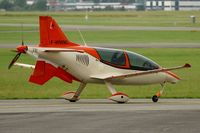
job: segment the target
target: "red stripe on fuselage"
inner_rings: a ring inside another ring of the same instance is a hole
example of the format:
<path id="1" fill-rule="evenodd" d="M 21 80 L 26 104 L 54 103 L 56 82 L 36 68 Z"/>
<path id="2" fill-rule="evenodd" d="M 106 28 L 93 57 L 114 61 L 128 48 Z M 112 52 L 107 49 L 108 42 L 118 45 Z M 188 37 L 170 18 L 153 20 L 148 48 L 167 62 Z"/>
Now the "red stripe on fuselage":
<path id="1" fill-rule="evenodd" d="M 100 56 L 99 55 L 95 49 L 91 47 L 81 46 L 76 46 L 74 47 L 66 47 L 69 49 L 82 50 L 87 53 L 96 58 L 99 60 L 100 60 Z"/>

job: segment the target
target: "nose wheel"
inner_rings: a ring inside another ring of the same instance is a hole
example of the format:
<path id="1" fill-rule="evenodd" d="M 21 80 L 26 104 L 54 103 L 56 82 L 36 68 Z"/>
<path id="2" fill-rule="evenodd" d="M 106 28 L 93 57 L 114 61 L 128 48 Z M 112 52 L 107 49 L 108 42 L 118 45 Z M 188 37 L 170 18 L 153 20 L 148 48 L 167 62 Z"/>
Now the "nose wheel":
<path id="1" fill-rule="evenodd" d="M 154 95 L 152 98 L 153 103 L 154 102 L 157 102 L 159 98 L 157 95 Z"/>
<path id="2" fill-rule="evenodd" d="M 165 83 L 161 84 L 161 88 L 160 91 L 159 91 L 152 97 L 152 101 L 156 103 L 157 101 L 158 103 L 159 98 L 160 98 L 164 91 L 164 84 Z"/>

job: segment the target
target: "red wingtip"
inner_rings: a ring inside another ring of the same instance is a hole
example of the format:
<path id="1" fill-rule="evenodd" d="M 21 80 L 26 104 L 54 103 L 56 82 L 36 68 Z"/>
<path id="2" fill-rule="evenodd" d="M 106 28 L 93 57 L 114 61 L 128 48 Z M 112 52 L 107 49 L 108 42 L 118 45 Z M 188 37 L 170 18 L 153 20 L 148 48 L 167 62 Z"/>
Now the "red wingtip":
<path id="1" fill-rule="evenodd" d="M 191 67 L 191 65 L 187 63 L 184 65 L 184 67 L 189 68 Z"/>

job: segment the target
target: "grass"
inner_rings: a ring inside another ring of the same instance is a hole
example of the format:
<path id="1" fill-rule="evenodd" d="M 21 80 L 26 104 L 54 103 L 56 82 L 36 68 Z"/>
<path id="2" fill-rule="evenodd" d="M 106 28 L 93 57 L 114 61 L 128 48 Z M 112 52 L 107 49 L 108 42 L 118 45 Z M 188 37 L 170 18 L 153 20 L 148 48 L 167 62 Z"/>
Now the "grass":
<path id="1" fill-rule="evenodd" d="M 79 12 L 0 12 L 0 23 L 24 23 L 37 24 L 38 22 L 38 16 L 43 15 L 49 15 L 54 17 L 58 22 L 62 24 L 79 25 L 114 25 L 135 26 L 192 26 L 196 27 L 200 26 L 200 22 L 198 21 L 197 20 L 196 24 L 192 24 L 190 16 L 193 15 L 197 17 L 198 19 L 200 16 L 199 11 L 145 11 L 138 12 L 134 11 L 127 11 L 121 12 L 117 11 L 111 12 L 89 12 L 89 18 L 87 22 L 85 19 L 85 14 L 84 10 Z"/>
<path id="2" fill-rule="evenodd" d="M 200 32 L 198 31 L 194 32 L 190 31 L 82 31 L 82 33 L 87 43 L 91 44 L 94 43 L 105 43 L 110 44 L 108 43 L 121 45 L 123 43 L 130 43 L 128 44 L 135 43 L 183 43 L 181 42 L 188 43 L 196 43 L 200 42 Z M 7 44 L 12 43 L 16 44 L 21 42 L 21 34 L 20 30 L 14 29 L 14 33 L 11 28 L 10 30 L 9 27 L 7 31 L 5 31 L 5 27 L 4 28 L 0 26 L 0 29 L 4 29 L 4 30 L 0 30 L 0 44 Z M 25 32 L 23 36 L 24 36 L 24 41 L 28 44 L 35 44 L 39 42 L 39 32 Z M 79 31 L 68 31 L 64 33 L 69 37 L 70 40 L 75 42 L 78 43 L 82 43 L 82 41 L 78 32 Z M 34 30 L 38 31 L 36 29 L 32 29 L 29 27 L 30 28 L 24 30 Z"/>
<path id="3" fill-rule="evenodd" d="M 77 82 L 70 84 L 64 82 L 56 78 L 54 78 L 48 82 L 43 86 L 39 86 L 28 82 L 28 79 L 31 73 L 31 70 L 23 69 L 14 67 L 10 70 L 7 70 L 7 66 L 11 59 L 14 57 L 15 53 L 10 52 L 9 49 L 0 49 L 0 56 L 1 60 L 0 65 L 0 74 L 1 72 L 0 81 L 0 99 L 7 99 L 30 98 L 57 98 L 67 90 L 76 90 L 78 86 Z M 141 48 L 143 49 L 127 49 L 129 50 L 137 52 L 146 56 L 154 60 L 161 65 L 167 67 L 185 64 L 183 63 L 188 62 L 192 64 L 192 68 L 190 69 L 177 71 L 174 72 L 184 79 L 175 85 L 167 84 L 165 93 L 162 97 L 169 98 L 200 98 L 200 92 L 199 85 L 200 87 L 199 79 L 200 71 L 199 73 L 200 61 L 199 59 L 200 55 L 200 49 L 147 49 Z M 122 91 L 128 94 L 132 98 L 149 98 L 159 90 L 160 86 L 158 85 L 151 85 L 147 86 L 116 86 L 117 90 Z M 83 98 L 105 98 L 111 95 L 110 94 L 105 86 L 106 85 L 92 84 L 88 84 L 86 88 L 83 92 L 81 96 Z M 22 62 L 34 64 L 34 60 L 29 57 L 23 54 L 19 61 Z"/>
<path id="4" fill-rule="evenodd" d="M 189 16 L 194 15 L 198 18 L 200 18 L 200 14 L 199 11 L 168 11 L 170 12 L 162 11 L 150 11 L 138 12 L 134 11 L 126 12 L 89 12 L 89 20 L 87 21 L 84 20 L 85 12 L 0 12 L 0 23 L 7 24 L 7 23 L 20 24 L 22 23 L 27 24 L 27 23 L 34 24 L 38 24 L 38 16 L 43 15 L 50 15 L 54 17 L 59 24 L 82 25 L 103 25 L 130 26 L 128 25 L 135 26 L 188 26 L 199 27 L 200 23 L 197 18 L 197 24 L 192 24 Z M 91 44 L 94 43 L 112 43 L 121 45 L 123 43 L 184 43 L 196 43 L 200 42 L 200 32 L 186 31 L 82 31 L 87 43 Z M 21 43 L 21 26 L 0 26 L 0 44 L 15 43 Z M 27 44 L 34 44 L 39 42 L 39 29 L 36 27 L 24 27 L 24 39 Z M 82 43 L 79 33 L 76 31 L 67 31 L 66 33 L 71 40 L 78 43 Z"/>

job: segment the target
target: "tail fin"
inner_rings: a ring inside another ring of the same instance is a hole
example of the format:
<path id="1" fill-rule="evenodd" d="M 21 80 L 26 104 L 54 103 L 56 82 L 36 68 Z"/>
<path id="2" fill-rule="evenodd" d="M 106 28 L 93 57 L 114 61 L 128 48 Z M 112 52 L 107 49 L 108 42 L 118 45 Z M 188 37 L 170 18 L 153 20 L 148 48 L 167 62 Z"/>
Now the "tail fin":
<path id="1" fill-rule="evenodd" d="M 43 47 L 67 47 L 74 46 L 78 46 L 80 45 L 70 42 L 63 32 L 62 31 L 56 22 L 52 17 L 48 16 L 40 16 L 40 45 L 38 46 Z"/>

